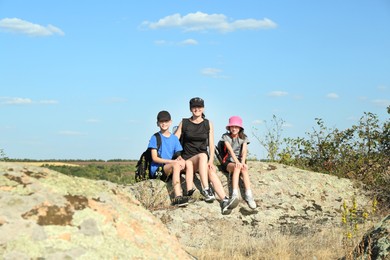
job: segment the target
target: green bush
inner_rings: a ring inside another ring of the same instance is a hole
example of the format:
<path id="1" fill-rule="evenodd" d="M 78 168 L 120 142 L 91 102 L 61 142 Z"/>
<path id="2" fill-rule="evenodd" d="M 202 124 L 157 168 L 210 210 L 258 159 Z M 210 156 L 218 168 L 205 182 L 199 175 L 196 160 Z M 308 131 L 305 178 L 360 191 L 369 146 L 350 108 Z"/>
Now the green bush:
<path id="1" fill-rule="evenodd" d="M 314 171 L 336 175 L 340 177 L 345 177 L 362 181 L 384 204 L 390 205 L 390 122 L 388 120 L 381 125 L 376 114 L 369 113 L 364 113 L 358 124 L 342 131 L 335 129 L 326 128 L 322 119 L 316 119 L 318 128 L 307 134 L 307 138 L 284 138 L 286 146 L 279 155 L 280 161 L 282 163 Z M 386 110 L 390 115 L 390 106 Z"/>
<path id="2" fill-rule="evenodd" d="M 0 149 L 0 161 L 2 161 L 6 159 L 6 156 L 3 149 Z"/>

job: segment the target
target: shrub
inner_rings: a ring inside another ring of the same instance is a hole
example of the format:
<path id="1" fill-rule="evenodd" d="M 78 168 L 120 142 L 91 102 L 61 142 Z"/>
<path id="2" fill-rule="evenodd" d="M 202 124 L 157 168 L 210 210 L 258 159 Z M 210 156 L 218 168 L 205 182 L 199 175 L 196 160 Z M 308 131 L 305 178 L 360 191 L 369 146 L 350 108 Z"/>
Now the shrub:
<path id="1" fill-rule="evenodd" d="M 316 119 L 318 128 L 307 134 L 308 138 L 284 138 L 286 146 L 279 155 L 281 163 L 295 166 L 314 171 L 336 175 L 340 177 L 345 177 L 358 180 L 364 183 L 369 189 L 375 193 L 379 200 L 385 204 L 390 205 L 390 128 L 390 121 L 380 124 L 377 115 L 370 113 L 365 113 L 360 119 L 358 124 L 342 131 L 335 129 L 327 128 L 322 119 Z M 390 106 L 386 110 L 390 115 Z"/>

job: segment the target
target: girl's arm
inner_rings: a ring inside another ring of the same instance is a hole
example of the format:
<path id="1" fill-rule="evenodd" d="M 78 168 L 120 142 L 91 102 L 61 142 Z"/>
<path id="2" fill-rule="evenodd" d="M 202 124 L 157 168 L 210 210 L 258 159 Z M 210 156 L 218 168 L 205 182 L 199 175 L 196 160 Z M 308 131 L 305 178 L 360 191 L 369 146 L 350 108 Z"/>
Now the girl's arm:
<path id="1" fill-rule="evenodd" d="M 226 141 L 224 142 L 226 147 L 228 151 L 228 152 L 233 159 L 236 164 L 240 163 L 240 162 L 235 154 L 231 145 L 228 141 Z"/>
<path id="2" fill-rule="evenodd" d="M 241 163 L 244 164 L 246 163 L 247 151 L 248 151 L 247 148 L 247 144 L 245 141 L 242 145 L 241 159 Z"/>

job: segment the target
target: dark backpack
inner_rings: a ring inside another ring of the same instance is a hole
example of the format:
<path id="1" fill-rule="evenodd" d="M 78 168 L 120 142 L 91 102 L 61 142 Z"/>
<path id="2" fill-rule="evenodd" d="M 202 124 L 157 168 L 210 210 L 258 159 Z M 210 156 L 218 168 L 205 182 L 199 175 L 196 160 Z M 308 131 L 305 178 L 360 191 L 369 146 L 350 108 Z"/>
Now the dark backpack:
<path id="1" fill-rule="evenodd" d="M 224 141 L 220 140 L 215 147 L 215 154 L 220 164 L 223 164 L 226 160 L 228 156 L 228 152 L 226 147 Z"/>
<path id="2" fill-rule="evenodd" d="M 220 164 L 221 165 L 226 162 L 227 158 L 228 158 L 229 154 L 224 141 L 220 140 L 215 147 L 215 154 Z M 242 151 L 242 145 L 241 143 L 241 146 L 240 155 Z"/>
<path id="3" fill-rule="evenodd" d="M 135 178 L 137 182 L 144 180 L 148 179 L 146 178 L 153 179 L 153 177 L 151 174 L 150 168 L 152 160 L 151 152 L 152 148 L 147 148 L 141 155 L 136 165 Z M 161 145 L 161 137 L 159 133 L 158 132 L 153 135 L 156 137 L 157 141 L 157 151 L 160 149 Z"/>

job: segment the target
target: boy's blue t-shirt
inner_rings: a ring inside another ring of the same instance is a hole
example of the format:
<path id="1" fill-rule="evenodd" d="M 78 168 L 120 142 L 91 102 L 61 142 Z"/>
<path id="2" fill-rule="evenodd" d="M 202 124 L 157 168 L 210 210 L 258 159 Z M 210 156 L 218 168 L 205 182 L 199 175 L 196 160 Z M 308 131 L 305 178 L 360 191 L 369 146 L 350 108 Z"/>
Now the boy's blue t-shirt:
<path id="1" fill-rule="evenodd" d="M 161 144 L 160 148 L 158 152 L 160 158 L 167 159 L 172 159 L 173 155 L 177 152 L 178 152 L 182 151 L 182 147 L 179 140 L 176 135 L 170 134 L 170 136 L 166 137 L 159 132 L 159 133 L 161 137 Z M 157 149 L 157 140 L 155 136 L 153 135 L 150 139 L 148 146 L 148 148 Z M 151 175 L 154 176 L 157 169 L 161 166 L 163 166 L 163 164 L 158 164 L 152 161 L 151 166 Z"/>

